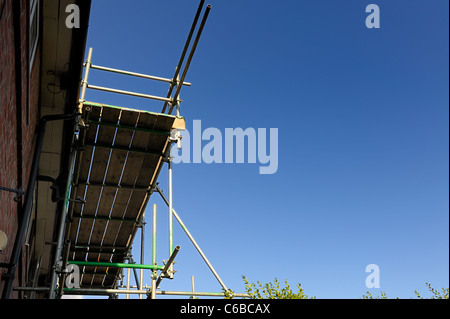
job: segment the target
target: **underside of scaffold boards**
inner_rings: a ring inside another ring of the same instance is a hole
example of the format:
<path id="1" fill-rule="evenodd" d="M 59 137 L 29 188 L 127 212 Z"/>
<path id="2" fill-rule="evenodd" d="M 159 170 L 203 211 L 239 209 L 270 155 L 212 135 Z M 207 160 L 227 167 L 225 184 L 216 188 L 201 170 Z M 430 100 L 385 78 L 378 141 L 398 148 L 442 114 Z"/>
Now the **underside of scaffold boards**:
<path id="1" fill-rule="evenodd" d="M 75 164 L 75 177 L 70 198 L 84 200 L 72 201 L 69 208 L 71 224 L 68 237 L 71 242 L 72 249 L 68 262 L 76 261 L 124 263 L 139 225 L 140 219 L 148 201 L 167 150 L 170 145 L 169 138 L 171 129 L 184 129 L 184 119 L 175 116 L 93 103 L 83 102 L 82 119 L 86 125 L 85 139 L 82 145 L 82 151 L 77 153 Z M 81 287 L 113 287 L 121 268 L 114 267 L 84 266 Z"/>

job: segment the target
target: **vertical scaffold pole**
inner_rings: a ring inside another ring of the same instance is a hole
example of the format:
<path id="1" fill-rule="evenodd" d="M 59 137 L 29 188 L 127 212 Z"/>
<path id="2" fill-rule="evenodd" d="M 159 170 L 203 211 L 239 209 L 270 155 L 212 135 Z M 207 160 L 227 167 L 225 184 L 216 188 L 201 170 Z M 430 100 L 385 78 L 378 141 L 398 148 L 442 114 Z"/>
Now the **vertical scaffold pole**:
<path id="1" fill-rule="evenodd" d="M 155 204 L 153 204 L 153 219 L 152 226 L 153 224 L 152 231 L 152 265 L 156 265 L 157 264 L 156 251 L 156 237 L 157 231 L 156 227 L 157 219 L 157 205 Z"/>
<path id="2" fill-rule="evenodd" d="M 88 55 L 86 62 L 85 71 L 84 77 L 82 81 L 82 88 L 79 102 L 81 102 L 81 103 L 85 101 L 85 95 L 88 84 L 88 79 L 90 68 L 92 64 L 92 59 L 93 47 L 89 48 Z"/>
<path id="3" fill-rule="evenodd" d="M 152 284 L 151 295 L 151 299 L 156 299 L 156 291 L 157 287 L 156 282 L 158 275 L 157 277 L 157 272 L 155 269 L 152 274 Z"/>
<path id="4" fill-rule="evenodd" d="M 173 195 L 172 174 L 172 166 L 171 149 L 169 146 L 168 157 L 168 182 L 169 204 L 169 218 L 168 216 L 169 224 L 169 257 L 173 252 Z M 169 270 L 170 278 L 173 278 L 173 264 L 171 264 Z"/>
<path id="5" fill-rule="evenodd" d="M 128 268 L 127 271 L 127 283 L 126 288 L 128 292 L 130 289 L 131 269 L 132 268 Z M 130 298 L 130 294 L 126 294 L 126 299 L 129 299 Z"/>
<path id="6" fill-rule="evenodd" d="M 191 276 L 191 282 L 192 288 L 192 292 L 195 293 L 195 287 L 194 276 Z M 191 299 L 195 299 L 195 295 L 193 294 L 191 297 Z"/>
<path id="7" fill-rule="evenodd" d="M 152 231 L 152 264 L 157 266 L 156 247 L 157 224 L 157 205 L 153 203 L 153 213 L 152 226 L 153 224 Z M 155 269 L 152 273 L 152 286 L 150 299 L 156 299 L 156 288 L 157 290 L 156 283 L 157 277 L 157 272 Z"/>
<path id="8" fill-rule="evenodd" d="M 70 192 L 72 185 L 73 171 L 76 159 L 74 150 L 72 150 L 70 157 L 71 158 L 67 182 L 66 184 L 65 195 L 61 217 L 59 226 L 56 250 L 54 258 L 53 269 L 51 277 L 50 290 L 49 299 L 55 299 L 56 295 L 56 287 L 58 274 L 56 269 L 61 258 L 63 243 L 65 229 L 65 225 L 68 212 Z"/>
<path id="9" fill-rule="evenodd" d="M 144 259 L 144 252 L 145 232 L 145 211 L 143 211 L 141 221 L 141 251 L 140 260 L 141 264 L 145 264 Z M 140 269 L 140 277 L 139 290 L 143 291 L 143 269 Z M 138 299 L 142 299 L 143 298 L 142 294 L 140 294 Z"/>

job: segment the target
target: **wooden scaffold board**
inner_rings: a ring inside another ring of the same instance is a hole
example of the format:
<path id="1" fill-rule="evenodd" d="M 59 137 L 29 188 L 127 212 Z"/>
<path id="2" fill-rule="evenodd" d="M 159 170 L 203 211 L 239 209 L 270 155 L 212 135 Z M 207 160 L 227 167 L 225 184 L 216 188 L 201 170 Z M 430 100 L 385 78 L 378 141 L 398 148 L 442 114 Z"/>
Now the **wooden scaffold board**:
<path id="1" fill-rule="evenodd" d="M 162 166 L 164 154 L 170 145 L 169 136 L 172 128 L 184 129 L 184 119 L 169 115 L 88 102 L 83 102 L 83 120 L 87 127 L 80 137 L 84 140 L 82 147 L 77 151 L 74 175 L 74 184 L 70 195 L 71 199 L 81 198 L 83 201 L 71 201 L 69 209 L 70 225 L 66 230 L 66 238 L 71 239 L 71 251 L 68 261 L 86 261 L 124 263 L 138 226 L 139 221 L 151 194 L 151 187 L 155 184 Z M 82 266 L 81 287 L 90 288 L 100 287 L 104 288 L 113 287 L 122 269 L 111 267 L 102 267 Z"/>

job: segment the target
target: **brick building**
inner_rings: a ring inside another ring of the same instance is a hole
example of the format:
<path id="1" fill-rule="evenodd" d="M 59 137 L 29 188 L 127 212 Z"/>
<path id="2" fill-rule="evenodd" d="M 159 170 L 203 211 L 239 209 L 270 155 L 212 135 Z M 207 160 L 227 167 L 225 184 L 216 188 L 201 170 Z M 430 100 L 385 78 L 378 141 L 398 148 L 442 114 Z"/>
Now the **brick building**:
<path id="1" fill-rule="evenodd" d="M 21 286 L 37 286 L 44 285 L 50 281 L 56 233 L 56 226 L 62 210 L 60 189 L 67 177 L 69 164 L 69 153 L 73 131 L 73 121 L 51 118 L 55 115 L 73 114 L 77 107 L 79 90 L 89 17 L 90 1 L 86 0 L 0 0 L 0 221 L 0 229 L 7 237 L 7 245 L 0 253 L 0 293 L 3 298 L 30 298 L 30 293 L 16 292 L 10 287 Z M 69 4 L 78 5 L 80 22 L 79 28 L 69 28 L 66 24 L 67 13 L 66 9 Z M 33 167 L 37 168 L 33 175 Z M 45 124 L 45 134 L 42 129 Z"/>

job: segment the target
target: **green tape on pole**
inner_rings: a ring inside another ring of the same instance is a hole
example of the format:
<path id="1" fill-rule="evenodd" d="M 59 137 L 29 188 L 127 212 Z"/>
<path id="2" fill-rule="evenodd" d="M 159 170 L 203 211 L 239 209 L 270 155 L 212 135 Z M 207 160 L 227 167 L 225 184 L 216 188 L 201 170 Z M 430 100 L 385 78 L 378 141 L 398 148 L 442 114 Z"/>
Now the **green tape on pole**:
<path id="1" fill-rule="evenodd" d="M 80 266 L 84 266 L 105 267 L 126 268 L 147 269 L 156 270 L 160 270 L 164 269 L 164 266 L 159 266 L 138 264 L 120 263 L 99 262 L 79 261 L 68 261 L 68 264 L 74 264 Z"/>

